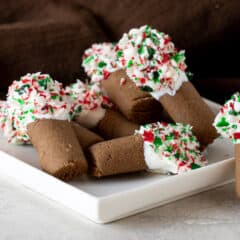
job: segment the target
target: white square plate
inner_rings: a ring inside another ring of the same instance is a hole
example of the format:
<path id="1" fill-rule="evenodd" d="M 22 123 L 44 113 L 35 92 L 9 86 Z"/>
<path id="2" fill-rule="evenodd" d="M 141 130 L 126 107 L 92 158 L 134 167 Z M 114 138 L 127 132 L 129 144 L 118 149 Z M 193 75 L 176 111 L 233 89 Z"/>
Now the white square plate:
<path id="1" fill-rule="evenodd" d="M 22 146 L 10 145 L 4 137 L 0 137 L 0 173 L 8 175 L 27 187 L 78 212 L 83 216 L 97 223 L 106 223 L 112 221 L 168 203 L 184 197 L 189 196 L 214 187 L 228 183 L 234 179 L 233 144 L 223 139 L 218 139 L 211 145 L 207 149 L 204 153 L 209 162 L 208 166 L 181 175 L 171 176 L 166 176 L 150 173 L 138 173 L 100 179 L 95 179 L 86 177 L 82 177 L 69 183 L 65 183 L 41 171 L 39 166 L 37 154 L 32 146 Z M 215 112 L 219 110 L 219 105 L 208 100 L 207 102 Z"/>

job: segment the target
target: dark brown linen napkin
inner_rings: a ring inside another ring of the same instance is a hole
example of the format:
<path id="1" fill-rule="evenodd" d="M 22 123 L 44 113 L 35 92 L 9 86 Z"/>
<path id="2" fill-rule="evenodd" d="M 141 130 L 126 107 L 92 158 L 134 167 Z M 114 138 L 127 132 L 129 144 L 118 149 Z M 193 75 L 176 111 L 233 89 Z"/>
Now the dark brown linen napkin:
<path id="1" fill-rule="evenodd" d="M 51 1 L 45 0 L 31 1 L 23 0 L 13 1 L 0 1 L 0 68 L 1 72 L 0 87 L 4 92 L 7 87 L 12 81 L 29 72 L 35 72 L 40 71 L 50 73 L 54 78 L 66 83 L 72 81 L 81 76 L 81 58 L 83 51 L 93 43 L 106 40 L 106 37 L 93 16 L 86 10 L 79 6 L 74 8 L 71 4 L 67 4 L 68 1 Z"/>

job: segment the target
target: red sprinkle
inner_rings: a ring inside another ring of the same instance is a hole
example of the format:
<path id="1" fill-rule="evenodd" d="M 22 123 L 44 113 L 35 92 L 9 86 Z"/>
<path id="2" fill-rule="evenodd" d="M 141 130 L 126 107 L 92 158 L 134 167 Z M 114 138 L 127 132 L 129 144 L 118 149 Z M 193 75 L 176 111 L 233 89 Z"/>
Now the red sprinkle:
<path id="1" fill-rule="evenodd" d="M 163 56 L 162 63 L 167 63 L 165 62 L 169 61 L 169 54 L 164 54 Z"/>
<path id="2" fill-rule="evenodd" d="M 153 142 L 154 140 L 154 134 L 150 131 L 144 131 L 143 135 L 144 141 Z"/>
<path id="3" fill-rule="evenodd" d="M 240 132 L 237 132 L 233 134 L 235 140 L 236 139 L 240 139 Z"/>
<path id="4" fill-rule="evenodd" d="M 109 77 L 110 73 L 108 71 L 104 70 L 103 69 L 103 73 L 104 79 L 107 79 Z"/>
<path id="5" fill-rule="evenodd" d="M 141 78 L 139 79 L 142 84 L 146 83 L 146 79 L 145 78 Z"/>
<path id="6" fill-rule="evenodd" d="M 28 79 L 23 79 L 22 81 L 23 83 L 27 83 L 31 81 Z"/>

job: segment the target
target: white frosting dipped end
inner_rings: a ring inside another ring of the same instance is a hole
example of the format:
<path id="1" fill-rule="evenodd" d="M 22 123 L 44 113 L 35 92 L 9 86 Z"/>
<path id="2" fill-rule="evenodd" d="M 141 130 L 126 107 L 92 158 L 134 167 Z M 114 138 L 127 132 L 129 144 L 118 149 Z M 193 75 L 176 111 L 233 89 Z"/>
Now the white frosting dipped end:
<path id="1" fill-rule="evenodd" d="M 148 124 L 141 126 L 139 130 L 136 131 L 136 134 L 140 134 L 144 141 L 144 153 L 145 161 L 149 171 L 154 172 L 165 174 L 171 173 L 172 174 L 179 174 L 204 166 L 207 162 L 203 157 L 199 149 L 200 145 L 196 138 L 193 134 L 189 125 L 183 124 L 169 124 L 157 122 L 157 123 Z"/>
<path id="2" fill-rule="evenodd" d="M 77 79 L 77 82 L 72 84 L 66 88 L 66 93 L 70 96 L 71 102 L 71 119 L 77 122 L 83 126 L 89 128 L 95 127 L 98 123 L 105 115 L 105 110 L 104 105 L 109 105 L 110 103 L 108 98 L 102 91 L 98 83 L 87 84 Z"/>
<path id="3" fill-rule="evenodd" d="M 33 74 L 28 74 L 22 77 L 21 77 L 19 81 L 14 81 L 10 86 L 8 91 L 6 116 L 7 114 L 5 125 L 2 129 L 6 137 L 7 136 L 10 143 L 21 144 L 27 144 L 31 142 L 27 133 L 27 125 L 33 122 L 37 119 L 48 119 L 69 120 L 70 105 L 67 101 L 67 99 L 61 83 L 52 79 L 48 74 L 35 73 Z"/>
<path id="4" fill-rule="evenodd" d="M 84 111 L 80 114 L 76 116 L 75 121 L 79 123 L 81 125 L 86 127 L 87 128 L 92 128 L 96 126 L 99 122 L 105 116 L 105 112 L 106 110 L 102 108 L 98 108 L 93 110 L 88 111 Z"/>
<path id="5" fill-rule="evenodd" d="M 177 73 L 175 70 L 174 74 L 178 76 L 173 77 L 177 79 L 178 79 L 175 84 L 175 88 L 173 89 L 165 89 L 163 88 L 162 90 L 158 91 L 149 92 L 151 96 L 157 100 L 159 100 L 163 95 L 167 94 L 171 96 L 174 96 L 178 90 L 179 90 L 183 83 L 188 81 L 188 76 L 187 78 L 186 73 L 180 70 Z"/>
<path id="6" fill-rule="evenodd" d="M 121 67 L 125 69 L 128 76 L 139 88 L 150 93 L 155 99 L 159 100 L 159 98 L 165 94 L 174 95 L 181 86 L 183 82 L 188 81 L 186 73 L 185 55 L 185 51 L 178 51 L 175 47 L 169 35 L 152 28 L 146 25 L 139 28 L 133 28 L 128 33 L 124 33 L 122 37 L 117 44 L 116 50 L 117 61 Z"/>
<path id="7" fill-rule="evenodd" d="M 152 145 L 147 142 L 144 142 L 144 153 L 145 161 L 149 171 L 163 174 L 174 173 L 178 173 L 178 169 L 176 164 L 174 162 L 170 161 L 161 154 L 156 154 L 158 153 L 154 152 L 151 146 Z"/>

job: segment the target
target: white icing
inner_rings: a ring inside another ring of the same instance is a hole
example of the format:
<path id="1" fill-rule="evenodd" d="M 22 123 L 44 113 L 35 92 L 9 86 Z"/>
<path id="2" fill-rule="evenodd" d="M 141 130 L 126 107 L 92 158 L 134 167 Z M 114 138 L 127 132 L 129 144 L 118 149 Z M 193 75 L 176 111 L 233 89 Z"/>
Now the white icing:
<path id="1" fill-rule="evenodd" d="M 108 99 L 106 95 L 104 95 L 104 94 L 98 83 L 86 84 L 79 80 L 77 80 L 77 82 L 73 84 L 66 88 L 66 92 L 70 95 L 71 99 L 72 105 L 73 120 L 77 122 L 83 126 L 89 128 L 95 127 L 104 116 L 105 114 L 105 110 L 103 107 L 104 103 L 107 104 Z"/>
<path id="2" fill-rule="evenodd" d="M 144 155 L 146 164 L 149 171 L 154 172 L 165 174 L 169 173 L 174 174 L 180 174 L 205 165 L 207 163 L 199 149 L 200 145 L 196 138 L 193 134 L 190 125 L 182 124 L 178 123 L 174 124 L 169 124 L 157 122 L 156 123 L 148 124 L 141 126 L 139 130 L 136 131 L 136 134 L 140 134 L 144 141 Z"/>
<path id="3" fill-rule="evenodd" d="M 98 108 L 98 109 L 90 111 L 85 111 L 78 115 L 75 120 L 77 122 L 81 125 L 87 128 L 92 128 L 98 125 L 99 121 L 105 116 L 105 112 L 106 110 L 102 108 Z"/>

